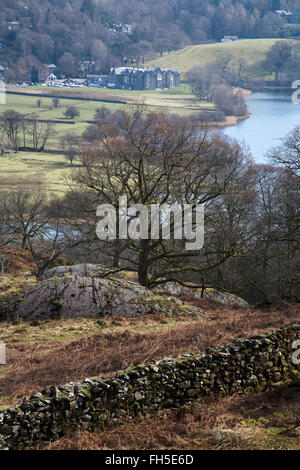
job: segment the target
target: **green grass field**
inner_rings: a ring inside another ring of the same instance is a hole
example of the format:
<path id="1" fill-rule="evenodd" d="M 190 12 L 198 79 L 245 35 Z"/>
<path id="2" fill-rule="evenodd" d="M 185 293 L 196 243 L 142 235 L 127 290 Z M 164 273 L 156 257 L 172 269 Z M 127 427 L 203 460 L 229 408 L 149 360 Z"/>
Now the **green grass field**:
<path id="1" fill-rule="evenodd" d="M 33 190 L 38 189 L 42 186 L 54 195 L 61 195 L 66 191 L 67 187 L 64 179 L 70 171 L 72 167 L 65 159 L 63 155 L 57 154 L 52 154 L 29 152 L 18 152 L 4 155 L 0 157 L 0 186 L 1 190 L 11 190 L 26 189 Z"/>
<path id="2" fill-rule="evenodd" d="M 182 84 L 179 89 L 147 91 L 135 91 L 89 88 L 50 88 L 41 86 L 10 90 L 19 92 L 19 94 L 6 94 L 7 102 L 0 107 L 0 113 L 10 108 L 26 115 L 36 114 L 39 119 L 67 121 L 64 114 L 68 106 L 77 106 L 80 112 L 80 116 L 74 119 L 75 124 L 60 123 L 55 125 L 55 134 L 47 141 L 46 149 L 60 150 L 60 138 L 71 131 L 80 137 L 88 125 L 87 121 L 93 120 L 96 109 L 104 105 L 112 111 L 120 109 L 128 110 L 132 109 L 132 104 L 143 103 L 151 110 L 156 110 L 184 115 L 205 110 L 214 110 L 213 104 L 199 101 L 192 93 L 188 85 Z M 10 153 L 0 158 L 0 183 L 2 188 L 7 189 L 19 187 L 37 187 L 42 184 L 55 194 L 62 194 L 66 189 L 64 177 L 72 168 L 67 164 L 63 155 L 28 152 L 16 154 Z M 184 74 L 194 65 L 207 63 L 213 61 L 218 56 L 228 52 L 236 58 L 244 58 L 247 63 L 247 71 L 250 76 L 267 77 L 268 72 L 264 62 L 268 50 L 278 39 L 253 39 L 234 42 L 202 45 L 188 47 L 162 56 L 148 63 L 160 66 L 180 69 L 184 79 Z M 61 94 L 74 99 L 65 99 L 61 96 L 58 108 L 53 108 L 52 97 L 37 97 L 37 93 L 50 94 Z M 98 102 L 94 99 L 125 100 L 128 104 Z M 89 101 L 78 100 L 77 97 L 86 97 Z M 32 96 L 22 95 L 22 92 L 31 93 Z M 41 107 L 37 105 L 37 99 L 41 99 Z"/>
<path id="3" fill-rule="evenodd" d="M 187 113 L 212 107 L 205 102 L 199 101 L 195 95 L 193 95 L 189 86 L 182 84 L 179 89 L 142 91 L 130 90 L 116 90 L 88 88 L 75 89 L 65 88 L 61 89 L 40 87 L 29 87 L 11 90 L 20 93 L 16 95 L 7 94 L 7 103 L 5 107 L 2 106 L 1 109 L 14 109 L 26 114 L 35 113 L 39 114 L 42 119 L 59 119 L 66 120 L 64 113 L 67 107 L 73 105 L 78 107 L 80 111 L 80 117 L 75 121 L 83 121 L 92 120 L 96 109 L 104 105 L 112 111 L 119 109 L 127 109 L 135 104 L 144 104 L 150 106 L 157 107 L 167 112 Z M 36 93 L 48 94 L 46 93 L 58 94 L 62 93 L 66 96 L 72 97 L 72 100 L 61 98 L 58 109 L 52 109 L 52 98 L 36 96 Z M 94 99 L 109 99 L 126 101 L 127 104 L 101 102 Z M 89 99 L 89 101 L 82 101 L 75 98 L 82 97 Z M 24 96 L 21 92 L 31 93 L 33 96 Z M 42 103 L 40 108 L 36 105 L 39 98 Z"/>
<path id="4" fill-rule="evenodd" d="M 156 110 L 171 113 L 175 113 L 183 115 L 206 110 L 214 110 L 214 104 L 199 101 L 196 96 L 192 94 L 190 87 L 186 85 L 182 85 L 179 89 L 169 90 L 142 91 L 120 90 L 113 91 L 106 89 L 95 89 L 85 88 L 78 90 L 65 88 L 63 91 L 65 96 L 83 96 L 87 98 L 91 97 L 90 101 L 83 101 L 75 98 L 69 99 L 60 98 L 59 105 L 57 108 L 53 108 L 52 98 L 48 97 L 38 97 L 35 93 L 48 92 L 57 93 L 57 90 L 53 88 L 37 87 L 28 87 L 21 90 L 12 90 L 18 92 L 18 94 L 6 94 L 6 104 L 1 106 L 0 112 L 10 109 L 17 111 L 28 117 L 34 113 L 39 119 L 60 121 L 69 121 L 64 114 L 68 106 L 76 106 L 80 112 L 80 116 L 70 120 L 70 124 L 64 122 L 55 125 L 56 135 L 50 138 L 47 144 L 47 148 L 56 149 L 60 149 L 59 138 L 68 132 L 71 132 L 81 136 L 88 125 L 88 121 L 93 121 L 96 109 L 103 106 L 107 107 L 112 112 L 122 109 L 127 111 L 131 111 L 133 104 L 144 104 L 151 110 Z M 118 98 L 127 102 L 129 104 L 109 103 L 93 100 L 93 98 L 103 99 Z M 28 93 L 32 93 L 32 96 L 23 95 L 22 91 Z M 38 100 L 42 101 L 40 107 L 37 104 Z M 76 121 L 73 125 L 71 121 Z"/>
<path id="5" fill-rule="evenodd" d="M 12 109 L 29 117 L 34 113 L 39 119 L 46 120 L 56 120 L 69 121 L 64 114 L 68 106 L 77 106 L 80 112 L 80 116 L 71 120 L 70 119 L 70 125 L 64 122 L 54 125 L 55 134 L 50 137 L 46 145 L 46 149 L 59 150 L 61 149 L 60 138 L 67 133 L 74 133 L 80 137 L 88 125 L 87 121 L 93 120 L 96 109 L 102 105 L 102 103 L 91 101 L 69 100 L 60 99 L 59 108 L 53 108 L 52 102 L 52 98 L 39 98 L 35 96 L 28 96 L 20 94 L 16 95 L 8 94 L 6 96 L 6 104 L 0 107 L 0 112 L 4 112 L 5 110 Z M 120 109 L 116 103 L 111 105 L 108 105 L 109 109 L 114 110 Z M 41 99 L 41 106 L 37 107 L 37 100 Z M 71 121 L 75 121 L 74 125 Z"/>
<path id="6" fill-rule="evenodd" d="M 58 108 L 53 108 L 52 98 L 29 96 L 20 94 L 16 95 L 10 94 L 6 94 L 6 105 L 1 105 L 0 111 L 2 112 L 7 109 L 13 109 L 23 114 L 29 115 L 33 113 L 37 114 L 40 119 L 61 120 L 68 120 L 64 114 L 68 106 L 75 106 L 79 108 L 80 112 L 80 117 L 75 119 L 75 121 L 83 121 L 92 120 L 95 110 L 103 104 L 101 102 L 89 101 L 72 100 L 60 98 L 60 100 Z M 118 108 L 121 105 L 113 104 L 107 104 L 107 107 L 113 110 Z M 37 100 L 41 100 L 41 106 L 37 107 Z M 29 92 L 31 88 L 26 88 L 23 92 Z"/>
<path id="7" fill-rule="evenodd" d="M 64 92 L 65 96 L 75 96 L 73 100 L 60 98 L 59 106 L 54 109 L 51 97 L 39 97 L 35 94 L 45 92 L 56 94 L 57 89 L 40 87 L 29 87 L 16 90 L 19 94 L 6 94 L 6 104 L 0 107 L 0 112 L 12 109 L 29 117 L 34 114 L 41 120 L 69 121 L 64 114 L 68 106 L 77 106 L 80 112 L 80 116 L 70 120 L 70 124 L 63 122 L 54 124 L 54 134 L 49 138 L 45 149 L 60 150 L 61 146 L 60 139 L 67 133 L 75 133 L 80 137 L 88 125 L 88 121 L 92 121 L 97 108 L 105 106 L 112 111 L 123 109 L 128 111 L 132 110 L 132 102 L 149 105 L 149 110 L 159 110 L 165 112 L 184 114 L 215 109 L 212 104 L 201 102 L 192 94 L 190 88 L 186 85 L 182 85 L 179 89 L 173 90 L 151 91 L 132 91 L 100 89 L 58 89 Z M 0 188 L 9 190 L 20 188 L 37 188 L 41 185 L 46 188 L 53 194 L 61 195 L 66 189 L 64 178 L 72 167 L 61 154 L 55 154 L 28 152 L 22 152 L 16 153 L 12 152 L 0 157 Z M 110 103 L 104 103 L 94 100 L 95 98 L 104 99 L 120 99 L 128 102 L 128 104 Z M 75 95 L 92 98 L 88 101 L 77 100 Z M 22 95 L 22 91 L 32 93 L 32 96 Z M 41 105 L 36 104 L 41 99 Z M 30 145 L 29 140 L 26 145 Z M 74 125 L 71 121 L 75 121 Z"/>
<path id="8" fill-rule="evenodd" d="M 270 78 L 270 72 L 265 65 L 266 54 L 269 49 L 278 39 L 266 38 L 268 39 L 248 39 L 225 43 L 219 43 L 190 46 L 180 50 L 169 53 L 164 53 L 162 57 L 155 58 L 145 65 L 153 65 L 161 67 L 166 67 L 180 70 L 183 78 L 186 72 L 196 65 L 203 65 L 207 63 L 212 62 L 219 56 L 225 53 L 230 53 L 235 59 L 244 59 L 247 63 L 247 74 L 252 78 L 258 77 L 261 78 Z"/>

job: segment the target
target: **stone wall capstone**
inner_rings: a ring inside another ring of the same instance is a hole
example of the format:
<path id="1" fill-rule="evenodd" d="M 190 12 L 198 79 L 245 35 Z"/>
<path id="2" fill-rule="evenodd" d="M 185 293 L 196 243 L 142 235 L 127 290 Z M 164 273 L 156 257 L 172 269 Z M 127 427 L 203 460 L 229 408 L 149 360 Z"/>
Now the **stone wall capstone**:
<path id="1" fill-rule="evenodd" d="M 294 364 L 292 360 L 294 342 L 300 339 L 300 325 L 292 325 L 267 335 L 260 335 L 244 340 L 238 340 L 217 350 L 208 348 L 205 355 L 185 354 L 175 358 L 168 358 L 145 365 L 136 366 L 118 373 L 112 380 L 86 379 L 81 382 L 49 387 L 38 393 L 33 394 L 29 399 L 25 398 L 21 403 L 0 413 L 0 449 L 10 449 L 35 448 L 61 437 L 71 429 L 80 428 L 92 430 L 102 430 L 109 424 L 121 424 L 127 419 L 155 413 L 160 409 L 179 407 L 205 395 L 230 395 L 237 392 L 260 392 L 267 388 L 290 380 L 297 381 L 300 375 L 300 365 Z"/>

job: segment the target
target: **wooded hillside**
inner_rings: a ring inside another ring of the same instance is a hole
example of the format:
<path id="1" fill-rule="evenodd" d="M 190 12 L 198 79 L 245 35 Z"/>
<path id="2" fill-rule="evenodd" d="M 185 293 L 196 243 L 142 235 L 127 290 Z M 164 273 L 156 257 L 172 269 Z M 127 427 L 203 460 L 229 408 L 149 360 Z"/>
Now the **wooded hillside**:
<path id="1" fill-rule="evenodd" d="M 82 61 L 94 61 L 94 68 L 101 73 L 107 72 L 111 66 L 132 61 L 141 61 L 149 53 L 160 53 L 211 40 L 219 40 L 225 35 L 236 35 L 243 38 L 262 37 L 281 37 L 285 20 L 273 12 L 278 8 L 296 8 L 296 0 L 221 0 L 205 0 L 200 2 L 196 0 L 130 0 L 126 2 L 119 0 L 46 0 L 42 2 L 38 0 L 10 1 L 0 0 L 1 15 L 0 22 L 0 64 L 10 67 L 9 78 L 18 80 L 27 79 L 33 67 L 38 68 L 43 64 L 57 64 L 60 72 L 77 73 L 86 71 L 82 65 Z"/>

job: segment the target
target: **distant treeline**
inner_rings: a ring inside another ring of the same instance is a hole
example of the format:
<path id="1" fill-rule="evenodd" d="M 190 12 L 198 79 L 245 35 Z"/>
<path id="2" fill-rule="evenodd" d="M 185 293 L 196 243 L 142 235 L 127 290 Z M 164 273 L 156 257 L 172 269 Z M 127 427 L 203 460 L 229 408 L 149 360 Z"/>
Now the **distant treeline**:
<path id="1" fill-rule="evenodd" d="M 0 39 L 2 46 L 0 53 L 0 63 L 10 66 L 7 75 L 10 80 L 27 80 L 31 73 L 35 81 L 44 64 L 56 64 L 58 73 L 69 75 L 76 74 L 80 71 L 84 74 L 92 66 L 94 72 L 107 73 L 111 66 L 129 62 L 142 63 L 146 55 L 178 49 L 191 44 L 219 40 L 225 35 L 236 35 L 243 38 L 264 37 L 281 37 L 286 21 L 274 12 L 277 8 L 292 9 L 297 7 L 297 0 L 229 0 L 218 1 L 214 0 L 131 0 L 124 1 L 116 0 L 71 0 L 67 2 L 63 0 L 32 0 L 26 4 L 17 0 L 0 0 L 1 15 L 0 30 Z"/>

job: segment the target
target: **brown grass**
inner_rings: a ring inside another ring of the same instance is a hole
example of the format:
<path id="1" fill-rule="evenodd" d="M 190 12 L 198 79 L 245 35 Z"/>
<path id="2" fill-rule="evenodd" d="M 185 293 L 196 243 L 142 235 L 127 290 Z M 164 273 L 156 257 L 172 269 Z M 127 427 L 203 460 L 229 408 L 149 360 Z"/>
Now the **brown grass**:
<path id="1" fill-rule="evenodd" d="M 20 248 L 5 247 L 1 249 L 1 253 L 9 257 L 10 262 L 8 267 L 5 272 L 6 275 L 22 277 L 24 276 L 24 273 L 33 272 L 36 267 L 33 258 L 31 254 L 28 250 L 24 250 Z"/>
<path id="2" fill-rule="evenodd" d="M 87 335 L 77 340 L 66 342 L 47 340 L 43 342 L 30 344 L 15 342 L 13 337 L 7 340 L 8 365 L 0 379 L 0 403 L 5 404 L 15 403 L 25 396 L 46 386 L 81 380 L 87 377 L 101 376 L 105 378 L 113 376 L 117 371 L 130 366 L 189 352 L 197 353 L 204 352 L 206 347 L 217 348 L 237 338 L 243 338 L 273 330 L 298 321 L 300 317 L 300 305 L 282 304 L 269 309 L 253 311 L 229 308 L 210 301 L 201 301 L 193 299 L 194 303 L 200 305 L 206 313 L 207 319 L 192 319 L 186 323 L 179 321 L 169 325 L 163 317 L 155 316 L 155 325 L 161 321 L 161 329 L 153 330 L 143 334 L 136 333 L 138 326 L 142 329 L 149 318 L 106 320 L 115 326 L 114 333 Z M 45 330 L 48 324 L 44 323 Z"/>
<path id="3" fill-rule="evenodd" d="M 153 417 L 149 417 L 98 433 L 92 433 L 84 431 L 78 431 L 49 445 L 47 450 L 121 450 L 182 449 L 186 450 L 205 449 L 300 449 L 300 428 L 291 429 L 297 424 L 297 415 L 300 416 L 300 386 L 285 385 L 277 389 L 253 395 L 221 398 L 209 397 L 201 399 L 191 405 L 175 409 L 161 411 Z"/>
<path id="4" fill-rule="evenodd" d="M 55 89 L 55 90 L 47 88 L 32 89 L 27 87 L 27 88 L 22 90 L 16 89 L 12 90 L 14 94 L 24 95 L 24 93 L 29 94 L 34 96 L 39 95 L 48 96 L 52 97 L 53 95 L 58 96 L 62 98 L 84 98 L 88 100 L 94 100 L 92 99 L 101 100 L 111 100 L 112 102 L 117 101 L 126 101 L 130 102 L 134 101 L 133 98 L 128 97 L 123 95 L 103 93 L 89 89 L 82 90 L 78 89 L 74 90 L 70 89 Z"/>

